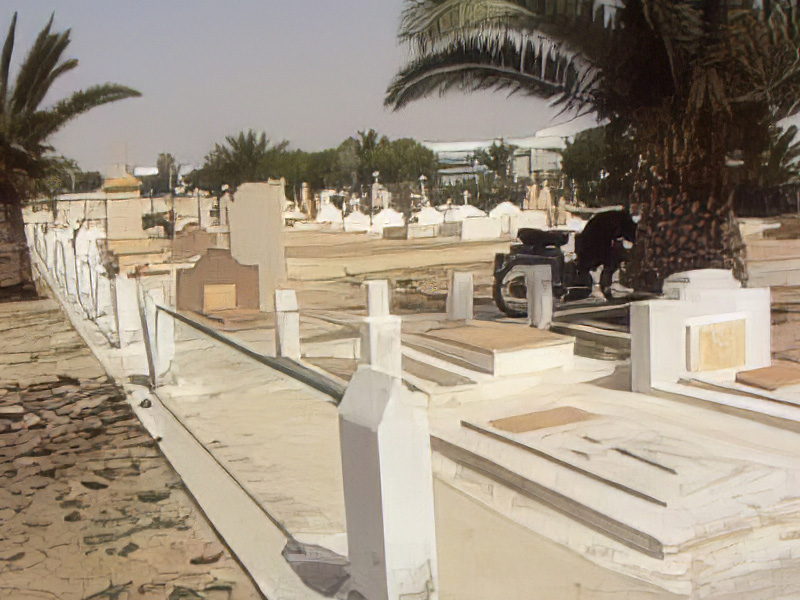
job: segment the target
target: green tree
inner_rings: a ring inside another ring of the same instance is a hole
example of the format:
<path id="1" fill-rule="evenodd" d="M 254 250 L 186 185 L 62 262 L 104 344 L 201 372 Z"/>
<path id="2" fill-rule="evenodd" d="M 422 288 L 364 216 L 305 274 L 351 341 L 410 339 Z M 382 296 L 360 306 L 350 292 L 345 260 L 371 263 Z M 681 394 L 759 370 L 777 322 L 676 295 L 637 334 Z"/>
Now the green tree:
<path id="1" fill-rule="evenodd" d="M 500 141 L 490 145 L 488 149 L 480 149 L 475 154 L 475 159 L 481 164 L 485 166 L 499 178 L 505 180 L 510 179 L 512 174 L 513 157 L 517 147 Z"/>
<path id="2" fill-rule="evenodd" d="M 796 182 L 800 176 L 800 166 L 797 162 L 800 158 L 800 144 L 796 140 L 798 130 L 797 126 L 792 125 L 785 130 L 775 127 L 770 129 L 770 139 L 771 143 L 761 163 L 762 167 L 758 179 L 758 185 L 766 187 L 775 186 L 791 182 Z"/>
<path id="3" fill-rule="evenodd" d="M 363 187 L 368 186 L 373 182 L 373 173 L 380 168 L 378 160 L 381 151 L 386 149 L 389 144 L 389 139 L 385 136 L 379 136 L 375 130 L 371 129 L 358 132 L 358 177 L 357 184 Z"/>
<path id="4" fill-rule="evenodd" d="M 41 106 L 45 97 L 55 81 L 78 65 L 77 59 L 61 59 L 70 42 L 70 30 L 59 33 L 52 33 L 53 16 L 40 32 L 12 81 L 10 70 L 18 15 L 14 12 L 0 57 L 0 209 L 6 213 L 0 225 L 0 242 L 3 246 L 0 262 L 19 265 L 15 273 L 5 273 L 0 284 L 0 299 L 35 294 L 25 236 L 21 206 L 37 191 L 37 184 L 50 175 L 58 162 L 48 141 L 58 131 L 74 118 L 100 105 L 140 95 L 137 91 L 128 87 L 112 84 L 98 85 L 76 92 L 48 107 Z"/>
<path id="5" fill-rule="evenodd" d="M 407 0 L 400 36 L 411 44 L 413 56 L 387 90 L 386 103 L 396 109 L 425 96 L 450 90 L 504 89 L 552 99 L 565 110 L 594 113 L 632 136 L 640 160 L 633 197 L 643 211 L 630 271 L 638 288 L 659 290 L 664 278 L 674 272 L 698 268 L 733 268 L 741 276 L 740 243 L 732 209 L 733 185 L 726 164 L 731 153 L 741 152 L 749 173 L 756 171 L 769 145 L 769 128 L 773 123 L 800 110 L 800 65 L 797 60 L 800 37 L 798 10 L 790 0 L 754 3 L 749 0 L 577 0 L 573 2 L 532 2 L 525 0 Z"/>
<path id="6" fill-rule="evenodd" d="M 638 158 L 632 141 L 629 136 L 620 133 L 608 126 L 602 126 L 579 132 L 572 142 L 567 142 L 565 149 L 561 151 L 561 169 L 569 180 L 574 180 L 578 199 L 590 205 L 598 205 L 629 204 L 633 187 L 634 177 L 638 164 Z"/>
<path id="7" fill-rule="evenodd" d="M 40 176 L 35 179 L 29 177 L 26 181 L 20 180 L 20 192 L 23 198 L 29 199 L 40 198 L 48 198 L 53 200 L 60 194 L 64 193 L 93 191 L 101 187 L 103 180 L 101 175 L 98 171 L 88 172 L 83 172 L 79 167 L 76 161 L 62 156 L 50 156 Z"/>
<path id="8" fill-rule="evenodd" d="M 501 202 L 510 201 L 519 204 L 524 200 L 523 182 L 514 182 L 513 177 L 513 160 L 517 147 L 501 141 L 492 143 L 487 149 L 481 149 L 476 152 L 474 158 L 477 163 L 486 167 L 489 171 L 478 176 L 478 187 L 476 191 L 476 202 L 480 209 L 488 210 Z"/>
<path id="9" fill-rule="evenodd" d="M 359 187 L 361 167 L 361 149 L 359 141 L 352 137 L 343 141 L 336 149 L 331 182 L 334 187 L 347 187 L 354 189 Z"/>
<path id="10" fill-rule="evenodd" d="M 348 187 L 359 192 L 374 182 L 373 172 L 379 171 L 381 183 L 417 182 L 420 175 L 424 175 L 432 182 L 436 174 L 437 164 L 435 154 L 411 138 L 391 140 L 385 135 L 380 135 L 372 129 L 357 132 L 359 137 L 350 137 L 339 146 L 336 152 L 336 163 L 333 169 L 336 185 L 342 187 Z"/>
<path id="11" fill-rule="evenodd" d="M 422 174 L 431 182 L 435 182 L 438 164 L 434 153 L 411 138 L 396 139 L 380 145 L 376 153 L 375 164 L 376 169 L 381 173 L 381 181 L 388 183 L 400 183 L 404 182 L 417 183 Z"/>
<path id="12" fill-rule="evenodd" d="M 158 171 L 156 193 L 173 193 L 174 189 L 177 185 L 178 175 L 180 169 L 180 165 L 170 153 L 159 153 L 156 164 Z"/>
<path id="13" fill-rule="evenodd" d="M 160 195 L 173 192 L 178 183 L 178 176 L 181 166 L 170 153 L 159 153 L 157 158 L 156 165 L 159 172 L 155 175 L 142 177 L 142 183 L 141 192 L 145 195 Z"/>
<path id="14" fill-rule="evenodd" d="M 214 148 L 205 158 L 203 166 L 192 173 L 187 182 L 191 187 L 198 187 L 218 196 L 222 196 L 222 188 L 226 185 L 233 190 L 244 182 L 258 182 L 280 177 L 280 168 L 289 143 L 285 140 L 273 145 L 263 132 L 259 134 L 251 130 L 239 132 L 237 136 L 226 136 L 225 144 L 215 144 Z"/>
<path id="15" fill-rule="evenodd" d="M 95 191 L 101 187 L 103 182 L 102 175 L 97 171 L 83 172 L 76 161 L 64 157 L 60 157 L 56 162 L 56 176 L 58 180 L 58 193 L 75 193 Z"/>

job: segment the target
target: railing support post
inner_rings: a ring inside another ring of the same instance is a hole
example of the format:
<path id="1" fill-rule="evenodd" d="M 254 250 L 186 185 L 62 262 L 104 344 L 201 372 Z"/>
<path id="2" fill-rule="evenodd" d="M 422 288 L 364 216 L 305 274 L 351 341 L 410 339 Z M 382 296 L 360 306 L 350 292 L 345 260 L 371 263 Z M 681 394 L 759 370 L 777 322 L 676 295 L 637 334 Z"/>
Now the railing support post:
<path id="1" fill-rule="evenodd" d="M 550 265 L 529 265 L 524 267 L 528 306 L 528 317 L 530 325 L 539 329 L 549 329 L 552 323 L 553 315 L 553 304 L 552 271 Z"/>
<path id="2" fill-rule="evenodd" d="M 295 290 L 275 290 L 275 328 L 276 356 L 297 360 L 301 359 L 301 352 L 298 305 Z"/>
<path id="3" fill-rule="evenodd" d="M 473 277 L 472 273 L 468 272 L 451 271 L 449 281 L 449 285 L 446 304 L 447 310 L 447 316 L 449 320 L 471 320 L 473 317 L 473 300 L 474 294 Z"/>
<path id="4" fill-rule="evenodd" d="M 389 293 L 388 280 L 371 280 L 364 283 L 367 293 L 367 304 L 368 316 L 365 318 L 361 336 L 361 344 L 362 362 L 366 363 L 373 369 L 395 377 L 402 377 L 401 322 L 400 317 L 389 314 Z"/>

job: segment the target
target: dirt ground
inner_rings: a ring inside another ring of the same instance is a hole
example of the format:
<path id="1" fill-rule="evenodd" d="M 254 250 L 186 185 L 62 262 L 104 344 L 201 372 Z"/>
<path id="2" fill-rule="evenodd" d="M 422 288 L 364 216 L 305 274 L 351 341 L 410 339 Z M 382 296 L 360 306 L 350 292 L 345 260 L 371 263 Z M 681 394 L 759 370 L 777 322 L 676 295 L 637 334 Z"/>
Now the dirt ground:
<path id="1" fill-rule="evenodd" d="M 345 272 L 354 273 L 367 258 L 381 256 L 384 260 L 374 265 L 377 270 L 344 276 L 319 274 L 314 276 L 291 279 L 288 285 L 296 290 L 301 311 L 312 309 L 365 311 L 365 294 L 361 283 L 367 279 L 389 279 L 392 290 L 392 312 L 400 315 L 424 312 L 445 312 L 449 272 L 454 269 L 472 272 L 474 280 L 476 317 L 491 319 L 504 317 L 492 300 L 492 275 L 494 252 L 507 250 L 511 243 L 510 239 L 502 243 L 474 242 L 461 246 L 448 240 L 384 240 L 363 235 L 308 231 L 296 231 L 287 236 L 287 256 L 290 266 L 288 275 L 292 276 L 291 260 L 303 258 L 335 259 L 345 266 Z M 772 292 L 772 346 L 774 359 L 800 361 L 800 287 L 773 287 Z M 397 268 L 406 261 L 416 262 L 418 254 L 432 251 L 437 253 L 438 264 L 409 268 Z M 796 218 L 779 230 L 786 238 L 796 239 Z M 467 249 L 471 252 L 467 258 L 462 253 Z M 773 237 L 777 236 L 776 230 L 769 232 Z"/>
<path id="2" fill-rule="evenodd" d="M 231 600 L 263 597 L 214 532 L 153 440 L 139 423 L 121 390 L 108 377 L 53 301 L 0 304 L 0 598 L 4 600 L 125 600 L 186 599 Z"/>

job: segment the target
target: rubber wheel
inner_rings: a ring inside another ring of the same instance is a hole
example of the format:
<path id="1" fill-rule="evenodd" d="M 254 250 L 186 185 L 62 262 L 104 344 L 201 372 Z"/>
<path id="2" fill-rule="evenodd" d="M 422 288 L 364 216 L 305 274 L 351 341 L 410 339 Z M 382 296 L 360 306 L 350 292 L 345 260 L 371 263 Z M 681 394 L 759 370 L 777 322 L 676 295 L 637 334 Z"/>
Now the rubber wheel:
<path id="1" fill-rule="evenodd" d="M 514 318 L 527 317 L 527 289 L 525 284 L 523 271 L 516 265 L 511 265 L 506 267 L 500 271 L 495 273 L 493 288 L 493 298 L 498 309 L 508 316 Z"/>
<path id="2" fill-rule="evenodd" d="M 592 292 L 592 288 L 579 287 L 569 289 L 563 298 L 563 302 L 569 302 L 574 301 L 583 300 L 589 297 Z"/>

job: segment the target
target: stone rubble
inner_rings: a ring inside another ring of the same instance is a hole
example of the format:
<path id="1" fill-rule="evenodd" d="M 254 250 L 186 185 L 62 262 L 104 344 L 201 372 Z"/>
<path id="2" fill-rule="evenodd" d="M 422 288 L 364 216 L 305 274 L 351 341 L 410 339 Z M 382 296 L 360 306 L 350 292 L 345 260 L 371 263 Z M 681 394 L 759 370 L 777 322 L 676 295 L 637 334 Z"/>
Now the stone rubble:
<path id="1" fill-rule="evenodd" d="M 141 600 L 189 598 L 231 600 L 262 597 L 250 580 L 217 537 L 150 436 L 139 423 L 122 392 L 105 374 L 60 313 L 51 303 L 35 302 L 0 307 L 0 598 L 78 600 L 100 599 Z M 27 352 L 28 346 L 36 348 L 28 363 L 13 363 L 7 359 Z M 40 337 L 50 330 L 60 336 L 48 346 Z M 59 369 L 58 364 L 73 365 L 75 369 Z M 38 357 L 52 365 L 43 369 Z"/>

